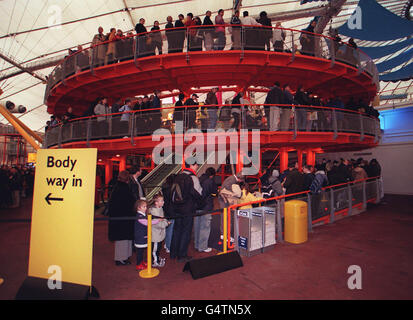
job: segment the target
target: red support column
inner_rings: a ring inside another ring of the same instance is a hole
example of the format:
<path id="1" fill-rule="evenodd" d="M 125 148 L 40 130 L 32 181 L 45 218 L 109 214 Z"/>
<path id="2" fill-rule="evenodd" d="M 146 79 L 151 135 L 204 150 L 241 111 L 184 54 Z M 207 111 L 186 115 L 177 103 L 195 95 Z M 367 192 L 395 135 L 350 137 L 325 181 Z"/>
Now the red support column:
<path id="1" fill-rule="evenodd" d="M 281 173 L 288 169 L 288 151 L 286 149 L 282 148 L 279 152 L 280 152 L 280 173 Z"/>
<path id="2" fill-rule="evenodd" d="M 105 162 L 105 185 L 107 186 L 112 178 L 113 176 L 113 170 L 112 161 L 109 159 L 108 158 Z M 106 189 L 105 194 L 108 198 L 108 189 Z"/>
<path id="3" fill-rule="evenodd" d="M 301 172 L 302 172 L 303 160 L 302 162 L 303 158 L 303 151 L 301 149 L 297 149 L 297 153 L 298 165 L 299 168 L 297 169 Z"/>
<path id="4" fill-rule="evenodd" d="M 307 152 L 307 165 L 314 166 L 315 166 L 315 151 L 311 150 L 313 149 L 308 149 Z"/>
<path id="5" fill-rule="evenodd" d="M 121 155 L 119 159 L 119 172 L 126 170 L 126 157 L 125 155 Z"/>

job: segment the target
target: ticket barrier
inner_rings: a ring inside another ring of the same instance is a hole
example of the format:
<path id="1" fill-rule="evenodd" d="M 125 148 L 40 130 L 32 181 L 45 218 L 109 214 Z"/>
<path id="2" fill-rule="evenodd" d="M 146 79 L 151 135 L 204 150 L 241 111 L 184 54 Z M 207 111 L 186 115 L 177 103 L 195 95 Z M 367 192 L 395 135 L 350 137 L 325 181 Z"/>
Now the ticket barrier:
<path id="1" fill-rule="evenodd" d="M 276 208 L 270 207 L 259 207 L 255 208 L 238 210 L 237 212 L 235 224 L 235 247 L 239 254 L 248 257 L 264 252 L 274 247 L 276 243 L 277 225 L 276 213 Z"/>

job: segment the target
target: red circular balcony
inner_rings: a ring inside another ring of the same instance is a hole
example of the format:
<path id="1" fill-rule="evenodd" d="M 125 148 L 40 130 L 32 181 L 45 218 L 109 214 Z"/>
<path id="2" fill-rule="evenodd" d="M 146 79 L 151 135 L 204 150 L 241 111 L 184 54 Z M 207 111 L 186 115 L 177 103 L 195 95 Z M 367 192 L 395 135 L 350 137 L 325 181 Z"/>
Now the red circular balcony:
<path id="1" fill-rule="evenodd" d="M 214 131 L 215 136 L 224 138 L 224 144 L 229 148 L 232 142 L 231 137 L 239 141 L 239 136 L 243 128 L 250 144 L 259 144 L 259 148 L 264 150 L 288 148 L 292 150 L 309 148 L 321 152 L 360 150 L 376 146 L 380 136 L 380 129 L 378 119 L 356 112 L 336 108 L 284 105 L 255 105 L 251 108 L 247 105 L 242 106 L 238 105 L 204 106 L 189 106 L 173 108 L 165 108 L 164 112 L 174 113 L 172 117 L 164 113 L 161 127 L 163 132 L 156 131 L 159 127 L 153 119 L 161 116 L 162 109 L 156 109 L 128 112 L 128 119 L 121 118 L 125 113 L 94 116 L 77 119 L 63 125 L 52 128 L 47 131 L 45 146 L 54 148 L 58 147 L 73 148 L 96 147 L 101 155 L 111 155 L 115 152 L 120 153 L 136 152 L 151 153 L 153 149 L 157 145 L 169 135 L 171 139 L 171 148 L 184 147 L 194 143 L 201 144 L 206 150 L 207 146 L 208 123 L 202 120 L 201 112 L 213 108 L 217 111 L 218 117 L 216 128 L 223 129 Z M 265 120 L 272 108 L 280 108 L 281 113 L 287 112 L 288 116 L 286 121 L 281 120 L 274 126 L 268 124 Z M 240 109 L 240 124 L 235 128 L 228 112 L 230 108 Z M 182 127 L 179 132 L 175 122 L 170 119 L 174 117 L 182 120 Z M 259 131 L 259 140 L 253 141 L 254 129 Z M 186 136 L 190 133 L 193 137 L 188 140 Z M 192 128 L 193 134 L 188 130 Z"/>
<path id="2" fill-rule="evenodd" d="M 337 44 L 332 38 L 297 30 L 247 26 L 239 28 L 232 27 L 232 35 L 228 31 L 229 26 L 226 26 L 226 44 L 223 50 L 206 50 L 205 46 L 195 38 L 202 32 L 209 31 L 202 26 L 196 27 L 161 30 L 162 52 L 174 52 L 166 54 L 159 54 L 147 44 L 148 39 L 154 39 L 159 32 L 151 32 L 121 39 L 111 43 L 103 43 L 76 53 L 66 58 L 50 75 L 45 95 L 45 99 L 49 113 L 63 114 L 70 104 L 78 115 L 84 112 L 97 96 L 118 97 L 125 97 L 151 93 L 156 89 L 163 91 L 178 90 L 189 94 L 194 87 L 235 85 L 241 88 L 253 90 L 257 87 L 270 87 L 278 80 L 281 84 L 288 83 L 293 89 L 299 85 L 325 98 L 334 96 L 360 98 L 367 102 L 371 101 L 378 89 L 377 70 L 369 57 L 345 44 Z M 265 51 L 259 39 L 277 30 L 282 30 L 286 35 L 282 51 Z M 101 47 L 123 44 L 124 51 L 113 55 L 99 56 Z M 311 45 L 299 45 L 303 38 L 310 39 Z M 186 40 L 177 46 L 176 39 L 180 37 Z M 235 32 L 239 32 L 239 40 L 230 41 L 235 38 Z"/>

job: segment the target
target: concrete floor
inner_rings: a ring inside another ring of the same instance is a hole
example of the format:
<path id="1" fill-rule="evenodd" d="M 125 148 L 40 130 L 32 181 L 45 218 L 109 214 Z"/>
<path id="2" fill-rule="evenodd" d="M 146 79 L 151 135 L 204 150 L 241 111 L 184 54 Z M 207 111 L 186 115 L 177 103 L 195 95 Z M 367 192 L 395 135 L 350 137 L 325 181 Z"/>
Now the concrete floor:
<path id="1" fill-rule="evenodd" d="M 160 269 L 160 275 L 152 279 L 143 279 L 139 277 L 134 265 L 116 267 L 113 261 L 113 244 L 107 240 L 107 221 L 95 221 L 94 239 L 93 284 L 98 290 L 102 299 L 177 300 L 230 300 L 333 299 L 413 299 L 413 196 L 402 196 L 386 195 L 381 204 L 369 206 L 368 211 L 356 216 L 340 220 L 331 225 L 317 227 L 309 236 L 308 242 L 299 245 L 287 244 L 277 244 L 273 250 L 250 258 L 243 258 L 244 267 L 196 280 L 187 272 L 182 272 L 183 264 L 169 259 L 165 252 L 161 252 L 167 259 L 166 267 Z M 0 287 L 0 299 L 13 299 L 19 287 L 27 275 L 28 264 L 30 223 L 2 222 L 0 226 L 0 276 L 6 280 Z M 31 200 L 25 199 L 21 208 L 17 209 L 0 210 L 0 219 L 29 218 L 31 213 Z M 350 290 L 346 284 L 350 276 L 347 272 L 350 265 L 359 265 L 362 271 L 362 290 Z M 218 252 L 198 254 L 193 252 L 192 244 L 189 252 L 195 257 L 204 257 Z"/>

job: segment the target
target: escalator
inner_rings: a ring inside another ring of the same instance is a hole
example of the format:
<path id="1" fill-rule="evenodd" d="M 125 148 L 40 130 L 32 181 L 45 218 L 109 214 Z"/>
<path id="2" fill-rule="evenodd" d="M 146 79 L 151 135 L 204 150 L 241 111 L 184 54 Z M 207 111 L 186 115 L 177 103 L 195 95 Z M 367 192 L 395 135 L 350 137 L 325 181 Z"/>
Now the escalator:
<path id="1" fill-rule="evenodd" d="M 174 152 L 171 155 L 167 157 L 157 166 L 148 174 L 143 178 L 141 182 L 143 187 L 145 191 L 147 201 L 150 201 L 153 197 L 155 195 L 160 192 L 164 183 L 168 177 L 172 174 L 177 174 L 181 172 L 182 168 L 182 164 L 174 164 Z M 208 167 L 212 167 L 216 169 L 221 165 L 219 164 L 211 164 L 207 163 L 209 158 L 215 154 L 211 153 L 199 167 L 197 173 L 198 177 L 205 172 Z M 168 162 L 172 162 L 172 164 L 168 164 Z"/>
<path id="2" fill-rule="evenodd" d="M 157 166 L 148 174 L 143 178 L 141 182 L 146 194 L 146 198 L 149 202 L 153 197 L 153 196 L 160 192 L 163 184 L 169 175 L 176 174 L 180 172 L 182 168 L 182 164 L 174 164 L 172 160 L 175 158 L 173 153 L 167 157 Z M 172 164 L 170 163 L 167 162 L 172 162 Z"/>

